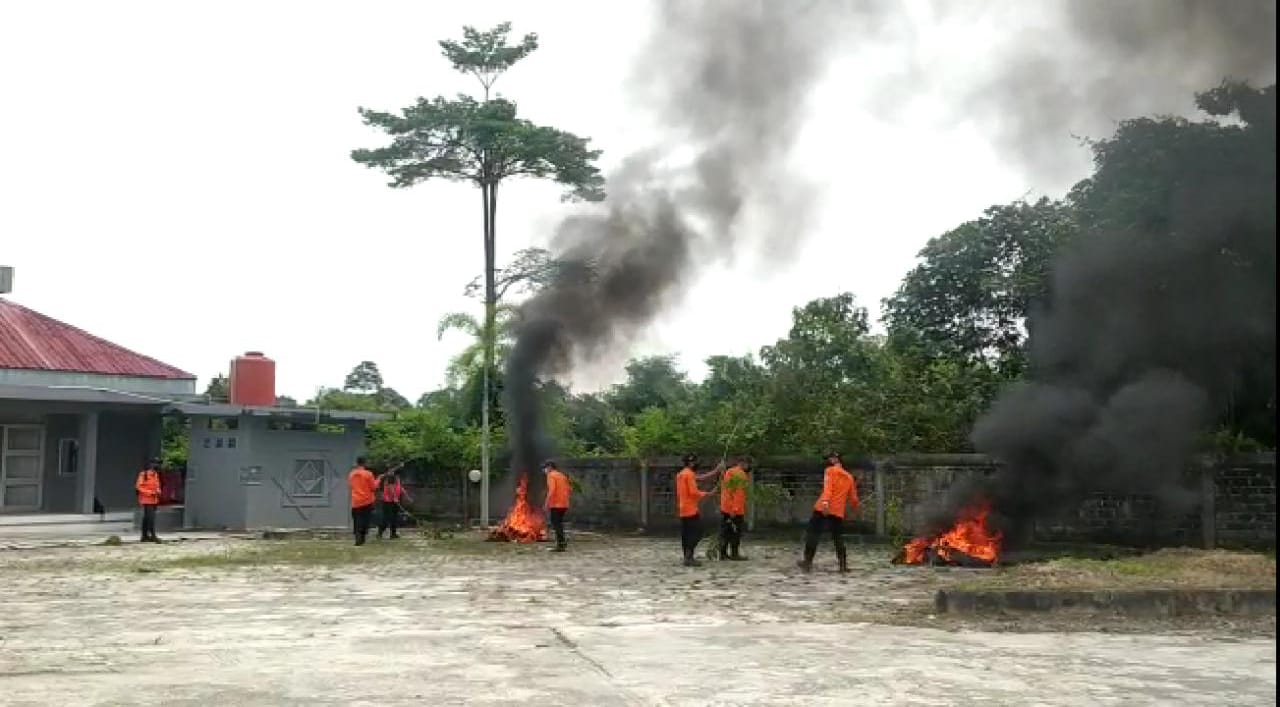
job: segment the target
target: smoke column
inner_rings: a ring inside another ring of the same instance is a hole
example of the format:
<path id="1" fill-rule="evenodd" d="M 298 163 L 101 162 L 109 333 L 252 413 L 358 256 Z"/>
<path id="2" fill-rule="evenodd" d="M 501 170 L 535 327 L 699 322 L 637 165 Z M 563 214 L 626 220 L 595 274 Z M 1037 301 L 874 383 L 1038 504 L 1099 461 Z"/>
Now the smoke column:
<path id="1" fill-rule="evenodd" d="M 1011 44 L 1002 52 L 979 47 L 973 60 L 993 63 L 983 79 L 961 81 L 955 105 L 961 109 L 953 119 L 981 118 L 1006 157 L 1021 164 L 1039 183 L 1066 184 L 1080 175 L 1068 171 L 1076 166 L 1073 136 L 1100 137 L 1111 133 L 1117 121 L 1154 112 L 1186 112 L 1189 97 L 1229 77 L 1263 86 L 1275 81 L 1276 51 L 1276 0 L 1059 0 L 1055 3 L 1024 3 L 1013 1 L 977 4 L 1008 27 L 1010 17 L 1024 16 L 1029 28 L 1011 26 L 1003 33 Z M 942 19 L 974 7 L 962 3 L 936 6 Z M 1048 26 L 1036 27 L 1029 14 L 1048 12 Z M 932 82 L 929 76 L 916 76 L 919 81 Z"/>
<path id="2" fill-rule="evenodd" d="M 1153 495 L 1166 516 L 1190 510 L 1199 498 L 1184 487 L 1184 472 L 1206 423 L 1227 406 L 1244 370 L 1261 359 L 1274 361 L 1276 308 L 1275 93 L 1272 85 L 1261 120 L 1249 128 L 1256 135 L 1269 134 L 1254 153 L 1227 171 L 1188 170 L 1171 199 L 1172 219 L 1156 227 L 1130 225 L 1082 233 L 1055 262 L 1050 299 L 1028 321 L 1031 380 L 1007 390 L 976 425 L 972 437 L 975 446 L 1005 464 L 994 477 L 957 491 L 936 524 L 954 517 L 955 508 L 979 495 L 991 500 L 999 523 L 1018 540 L 1033 523 L 1077 508 L 1088 492 L 1096 490 Z M 1039 154 L 1043 139 L 1086 111 L 1113 110 L 1177 87 L 1188 101 L 1193 89 L 1204 90 L 1228 76 L 1275 82 L 1275 2 L 1244 1 L 1144 0 L 1132 2 L 1075 2 L 1066 7 L 1070 28 L 1093 49 L 1094 60 L 1116 68 L 1112 78 L 1066 90 L 1060 82 L 1068 69 L 1050 66 L 1035 82 L 1044 91 L 1026 90 L 1033 66 L 1006 75 L 995 100 L 1010 111 L 1011 138 L 1032 156 Z"/>
<path id="3" fill-rule="evenodd" d="M 677 302 L 694 265 L 713 265 L 745 247 L 771 248 L 770 239 L 794 241 L 804 234 L 803 216 L 807 211 L 805 184 L 787 172 L 786 160 L 804 119 L 807 95 L 826 69 L 825 55 L 840 26 L 881 14 L 869 3 L 739 1 L 691 2 L 660 2 L 655 28 L 630 86 L 656 111 L 668 147 L 631 156 L 608 181 L 609 195 L 601 211 L 569 218 L 557 229 L 551 248 L 565 265 L 557 282 L 525 303 L 505 380 L 514 469 L 532 471 L 551 448 L 542 428 L 536 380 L 566 373 L 575 361 L 589 360 L 640 331 L 661 311 Z M 788 229 L 769 228 L 768 223 L 785 219 Z M 533 485 L 541 482 L 540 474 L 530 474 L 531 498 Z"/>

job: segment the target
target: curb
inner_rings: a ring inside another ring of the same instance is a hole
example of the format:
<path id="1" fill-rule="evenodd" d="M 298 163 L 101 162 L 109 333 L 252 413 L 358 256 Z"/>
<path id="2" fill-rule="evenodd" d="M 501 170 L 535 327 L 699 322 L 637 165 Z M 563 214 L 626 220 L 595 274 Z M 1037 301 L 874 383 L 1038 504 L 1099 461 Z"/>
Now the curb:
<path id="1" fill-rule="evenodd" d="M 934 598 L 936 612 L 956 614 L 986 614 L 1006 612 L 1094 611 L 1153 617 L 1220 615 L 1255 616 L 1276 615 L 1276 590 L 1206 589 L 1202 590 L 1158 589 L 1154 590 L 1112 590 L 1090 591 L 1051 590 L 940 590 Z"/>

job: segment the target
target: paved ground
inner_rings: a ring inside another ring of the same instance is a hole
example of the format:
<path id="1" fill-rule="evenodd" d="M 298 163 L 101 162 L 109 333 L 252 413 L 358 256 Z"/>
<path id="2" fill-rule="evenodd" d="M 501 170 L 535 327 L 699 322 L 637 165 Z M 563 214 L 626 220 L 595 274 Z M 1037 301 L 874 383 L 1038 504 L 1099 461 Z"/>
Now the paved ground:
<path id="1" fill-rule="evenodd" d="M 950 576 L 921 568 L 890 567 L 882 549 L 858 552 L 849 578 L 824 570 L 808 576 L 792 571 L 793 546 L 754 547 L 752 561 L 688 569 L 676 566 L 672 540 L 582 538 L 568 555 L 552 555 L 537 549 L 462 541 L 410 541 L 379 564 L 223 566 L 218 558 L 267 547 L 270 541 L 220 540 L 152 546 L 50 548 L 0 552 L 4 612 L 0 612 L 0 703 L 7 705 L 493 705 L 527 701 L 569 705 L 1080 704 L 1275 704 L 1275 637 L 1234 635 L 1228 630 L 1141 633 L 980 631 L 928 617 L 931 591 Z"/>

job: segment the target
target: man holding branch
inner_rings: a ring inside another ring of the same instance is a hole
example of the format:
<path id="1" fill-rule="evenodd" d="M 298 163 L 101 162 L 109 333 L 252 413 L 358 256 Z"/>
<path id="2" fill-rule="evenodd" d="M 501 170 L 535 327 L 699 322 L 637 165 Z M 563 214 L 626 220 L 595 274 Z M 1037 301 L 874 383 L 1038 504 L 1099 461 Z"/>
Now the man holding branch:
<path id="1" fill-rule="evenodd" d="M 396 464 L 380 475 L 377 480 L 377 487 L 380 492 L 381 510 L 378 523 L 377 537 L 381 539 L 386 531 L 390 529 L 390 538 L 394 539 L 398 538 L 399 515 L 402 501 L 407 500 L 412 502 L 412 498 L 407 494 L 397 473 L 404 464 Z"/>
<path id="2" fill-rule="evenodd" d="M 684 559 L 683 564 L 687 567 L 696 567 L 702 565 L 695 557 L 696 548 L 702 537 L 699 508 L 699 503 L 712 492 L 698 489 L 697 482 L 716 475 L 722 470 L 720 466 L 702 475 L 696 474 L 694 470 L 697 463 L 697 455 L 687 454 L 681 459 L 685 467 L 676 475 L 675 484 L 677 513 L 680 519 L 681 531 L 681 541 Z"/>

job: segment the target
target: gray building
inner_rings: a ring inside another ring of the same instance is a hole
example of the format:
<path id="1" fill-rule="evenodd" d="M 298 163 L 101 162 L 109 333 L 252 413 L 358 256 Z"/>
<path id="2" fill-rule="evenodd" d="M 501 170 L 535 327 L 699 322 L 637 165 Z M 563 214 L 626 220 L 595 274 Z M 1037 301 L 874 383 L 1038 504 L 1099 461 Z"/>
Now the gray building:
<path id="1" fill-rule="evenodd" d="M 173 399 L 194 398 L 196 376 L 97 337 L 0 297 L 0 513 L 93 513 L 96 506 L 110 510 L 127 510 L 135 505 L 134 478 L 146 459 L 160 451 L 162 413 Z"/>
<path id="2" fill-rule="evenodd" d="M 370 413 L 197 404 L 175 404 L 172 409 L 190 418 L 190 449 L 187 467 L 183 524 L 190 528 L 345 527 L 349 522 L 350 497 L 346 476 L 363 448 L 366 422 L 385 416 Z"/>
<path id="3" fill-rule="evenodd" d="M 185 478 L 170 483 L 183 491 L 181 501 L 164 508 L 165 524 L 199 528 L 327 527 L 348 525 L 349 503 L 346 474 L 363 447 L 366 423 L 383 415 L 236 405 L 206 401 L 195 393 L 196 376 L 97 337 L 0 297 L 0 514 L 90 514 L 132 510 L 136 507 L 135 478 L 148 459 L 159 455 L 165 415 L 189 420 L 190 453 Z"/>

